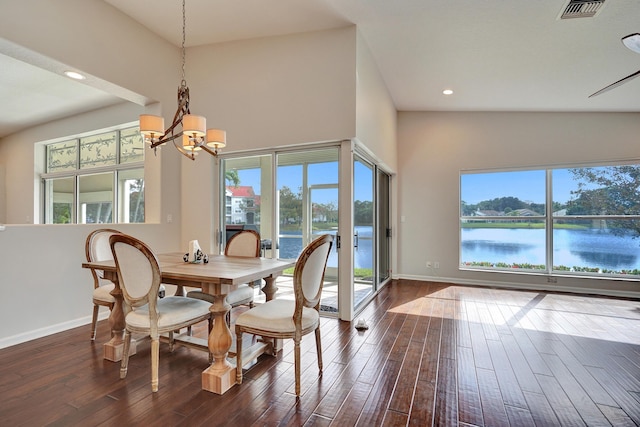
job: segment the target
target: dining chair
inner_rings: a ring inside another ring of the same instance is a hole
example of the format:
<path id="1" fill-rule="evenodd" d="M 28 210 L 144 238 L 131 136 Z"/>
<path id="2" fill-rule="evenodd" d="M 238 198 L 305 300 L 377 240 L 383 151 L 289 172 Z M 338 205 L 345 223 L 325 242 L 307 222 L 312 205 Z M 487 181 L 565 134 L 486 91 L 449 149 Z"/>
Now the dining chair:
<path id="1" fill-rule="evenodd" d="M 242 333 L 248 333 L 276 339 L 294 339 L 295 375 L 295 396 L 300 397 L 300 343 L 303 335 L 315 332 L 318 367 L 322 374 L 322 358 L 319 307 L 327 261 L 333 242 L 333 236 L 326 234 L 315 239 L 305 247 L 296 262 L 293 275 L 294 300 L 274 299 L 266 302 L 240 314 L 236 320 L 235 329 L 237 337 L 236 366 L 237 383 L 241 384 L 243 379 L 242 342 Z"/>
<path id="2" fill-rule="evenodd" d="M 230 237 L 225 246 L 225 256 L 250 257 L 260 257 L 260 234 L 253 230 L 243 230 Z M 254 289 L 253 284 L 242 284 L 228 294 L 226 298 L 227 303 L 233 308 L 242 305 L 248 305 L 251 309 L 254 304 Z M 213 296 L 198 290 L 187 292 L 187 297 L 201 299 L 213 303 Z M 227 316 L 227 323 L 230 324 L 230 312 Z"/>
<path id="3" fill-rule="evenodd" d="M 123 234 L 114 234 L 109 239 L 111 249 L 115 261 L 118 280 L 123 295 L 125 318 L 125 330 L 123 354 L 120 373 L 120 378 L 125 378 L 127 373 L 132 333 L 148 335 L 151 339 L 151 384 L 153 393 L 158 391 L 159 340 L 160 334 L 167 333 L 169 338 L 170 350 L 173 351 L 173 332 L 208 319 L 210 331 L 212 320 L 209 303 L 198 299 L 170 296 L 159 299 L 158 294 L 161 283 L 161 272 L 157 258 L 150 248 L 143 242 L 131 236 Z"/>
<path id="4" fill-rule="evenodd" d="M 91 340 L 95 340 L 97 320 L 100 306 L 104 306 L 112 310 L 115 302 L 115 298 L 111 294 L 115 286 L 112 282 L 104 278 L 104 271 L 91 268 L 91 273 L 94 281 L 93 300 L 94 307 L 93 312 L 91 330 Z M 120 231 L 113 229 L 98 229 L 91 232 L 86 238 L 85 251 L 87 262 L 97 262 L 111 260 L 114 259 L 109 244 L 109 237 L 114 234 L 121 234 Z"/>
<path id="5" fill-rule="evenodd" d="M 115 286 L 110 280 L 104 278 L 104 271 L 96 269 L 90 269 L 94 280 L 94 288 L 92 297 L 94 306 L 93 310 L 91 330 L 91 341 L 96 339 L 97 320 L 100 306 L 105 306 L 112 310 L 116 299 L 110 294 Z M 122 234 L 119 230 L 105 228 L 95 230 L 86 237 L 85 250 L 86 258 L 88 262 L 97 262 L 113 260 L 113 256 L 109 244 L 109 237 L 114 234 Z M 163 298 L 165 293 L 165 286 L 161 285 L 159 294 L 159 298 Z"/>

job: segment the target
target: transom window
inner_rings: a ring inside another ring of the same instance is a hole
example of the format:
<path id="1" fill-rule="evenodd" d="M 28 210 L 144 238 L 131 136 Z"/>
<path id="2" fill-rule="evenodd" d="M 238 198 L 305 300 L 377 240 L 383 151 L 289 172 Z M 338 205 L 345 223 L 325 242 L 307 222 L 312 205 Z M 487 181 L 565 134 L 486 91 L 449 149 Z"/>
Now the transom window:
<path id="1" fill-rule="evenodd" d="M 137 126 L 98 133 L 46 145 L 46 171 L 42 176 L 44 192 L 44 222 L 48 224 L 83 223 L 144 223 L 144 145 Z"/>
<path id="2" fill-rule="evenodd" d="M 465 269 L 556 274 L 565 274 L 639 279 L 640 273 L 640 163 L 581 167 L 489 172 L 463 172 L 460 177 L 460 268 Z"/>

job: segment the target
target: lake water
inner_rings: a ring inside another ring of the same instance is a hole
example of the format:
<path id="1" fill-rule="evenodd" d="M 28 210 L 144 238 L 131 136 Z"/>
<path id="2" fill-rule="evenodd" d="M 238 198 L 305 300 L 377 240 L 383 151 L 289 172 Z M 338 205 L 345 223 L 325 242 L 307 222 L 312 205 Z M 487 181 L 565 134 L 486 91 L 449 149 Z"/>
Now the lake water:
<path id="1" fill-rule="evenodd" d="M 585 230 L 554 229 L 553 265 L 557 266 L 562 265 L 570 268 L 575 266 L 617 270 L 625 270 L 640 269 L 640 239 L 635 239 L 629 236 L 615 236 L 608 231 L 599 229 Z M 545 264 L 545 229 L 494 229 L 466 228 L 461 231 L 462 241 L 461 262 L 492 262 Z"/>
<path id="2" fill-rule="evenodd" d="M 372 268 L 372 258 L 373 249 L 372 241 L 372 227 L 368 226 L 357 226 L 356 229 L 358 233 L 358 248 L 354 253 L 354 268 Z M 302 250 L 302 238 L 299 232 L 295 231 L 282 232 L 279 241 L 279 258 L 288 259 L 296 259 Z M 338 267 L 337 249 L 336 249 L 335 240 L 327 264 L 330 267 Z M 314 235 L 318 236 L 322 234 L 331 234 L 335 236 L 338 232 L 335 230 L 315 230 Z"/>
<path id="3" fill-rule="evenodd" d="M 554 243 L 553 262 L 555 266 L 600 268 L 618 271 L 640 269 L 640 239 L 635 239 L 629 236 L 623 237 L 616 236 L 605 230 L 576 230 L 560 229 L 554 231 Z M 515 263 L 545 264 L 545 248 L 546 242 L 544 229 L 462 229 L 462 245 L 461 262 Z M 354 253 L 355 268 L 372 268 L 372 227 L 357 227 L 359 247 Z M 302 250 L 302 239 L 297 232 L 283 232 L 279 242 L 280 258 L 296 259 Z M 334 243 L 327 265 L 334 268 L 338 265 L 337 251 Z M 315 231 L 317 235 L 327 233 L 335 235 L 336 230 Z"/>

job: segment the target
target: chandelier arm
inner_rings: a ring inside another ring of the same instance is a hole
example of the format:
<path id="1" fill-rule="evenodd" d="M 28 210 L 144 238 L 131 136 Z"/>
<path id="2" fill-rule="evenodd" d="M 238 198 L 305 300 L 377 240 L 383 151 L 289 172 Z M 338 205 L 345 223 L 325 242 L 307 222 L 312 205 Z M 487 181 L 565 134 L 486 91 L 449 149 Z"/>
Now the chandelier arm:
<path id="1" fill-rule="evenodd" d="M 151 143 L 150 148 L 155 148 L 165 143 L 173 141 L 178 138 L 180 138 L 183 134 L 182 132 L 175 134 L 169 131 L 168 133 L 167 133 L 161 138 L 156 141 Z"/>
<path id="2" fill-rule="evenodd" d="M 208 147 L 206 143 L 203 143 L 200 147 L 201 149 L 214 156 L 215 157 L 219 156 L 217 155 L 219 154 L 217 149 L 213 150 Z"/>
<path id="3" fill-rule="evenodd" d="M 182 136 L 184 134 L 181 132 L 177 134 L 172 133 L 177 126 L 182 124 L 182 119 L 185 114 L 190 114 L 189 105 L 189 94 L 187 88 L 186 92 L 179 89 L 178 99 L 182 101 L 177 109 L 171 126 L 165 130 L 164 134 L 159 139 L 159 140 L 151 144 L 151 148 L 154 148 L 164 143 L 172 141 Z M 169 133 L 171 136 L 169 137 Z"/>
<path id="4" fill-rule="evenodd" d="M 191 151 L 186 150 L 181 146 L 177 143 L 175 141 L 176 137 L 172 138 L 172 141 L 176 149 L 182 154 L 186 157 L 192 160 L 195 160 L 195 154 Z M 182 135 L 182 133 L 179 134 Z"/>

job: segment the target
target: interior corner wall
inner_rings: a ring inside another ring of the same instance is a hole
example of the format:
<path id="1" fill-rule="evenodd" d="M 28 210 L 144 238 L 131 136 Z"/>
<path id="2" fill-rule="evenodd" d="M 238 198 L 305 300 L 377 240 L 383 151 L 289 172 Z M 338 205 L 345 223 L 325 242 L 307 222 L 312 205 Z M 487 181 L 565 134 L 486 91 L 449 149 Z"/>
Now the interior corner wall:
<path id="1" fill-rule="evenodd" d="M 355 81 L 356 41 L 355 26 L 338 29 L 270 37 L 193 47 L 187 50 L 187 77 L 190 87 L 192 113 L 207 117 L 207 127 L 224 129 L 227 133 L 227 145 L 222 151 L 227 153 L 354 138 L 356 131 L 356 85 Z M 200 153 L 194 162 L 185 158 L 182 164 L 182 246 L 186 247 L 188 241 L 197 239 L 202 247 L 215 249 L 215 225 L 212 221 L 217 215 L 218 200 L 213 178 L 217 170 L 216 161 L 206 153 Z M 192 220 L 195 214 L 199 220 Z"/>
<path id="2" fill-rule="evenodd" d="M 398 238 L 398 270 L 393 276 L 447 282 L 572 291 L 594 293 L 640 296 L 640 286 L 638 282 L 560 277 L 552 289 L 548 287 L 545 276 L 459 271 L 459 174 L 461 170 L 540 167 L 620 160 L 638 160 L 637 138 L 640 133 L 640 113 L 526 113 L 400 112 L 398 124 L 399 213 L 400 218 Z M 440 262 L 440 267 L 436 275 L 424 266 L 427 260 Z"/>
<path id="3" fill-rule="evenodd" d="M 397 169 L 397 111 L 374 58 L 363 36 L 358 31 L 357 36 L 357 60 L 356 79 L 357 85 L 356 108 L 356 137 L 387 169 L 388 173 L 394 173 Z"/>
<path id="4" fill-rule="evenodd" d="M 338 29 L 285 35 L 201 46 L 188 49 L 187 77 L 191 92 L 191 112 L 207 116 L 207 126 L 227 130 L 227 146 L 224 151 L 229 152 L 349 138 L 355 135 L 355 116 L 356 90 L 355 79 L 356 31 L 354 26 Z"/>

